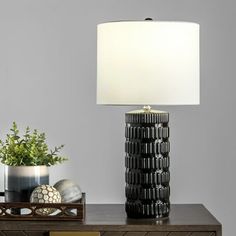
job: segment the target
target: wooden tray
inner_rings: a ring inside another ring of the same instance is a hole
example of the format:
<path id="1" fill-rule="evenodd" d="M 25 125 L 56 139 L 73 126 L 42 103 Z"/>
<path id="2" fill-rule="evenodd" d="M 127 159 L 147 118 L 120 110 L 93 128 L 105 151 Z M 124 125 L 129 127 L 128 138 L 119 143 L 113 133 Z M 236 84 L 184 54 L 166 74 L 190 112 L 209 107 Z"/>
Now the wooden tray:
<path id="1" fill-rule="evenodd" d="M 85 217 L 85 194 L 83 192 L 81 200 L 75 203 L 41 203 L 19 202 L 0 202 L 0 220 L 74 220 L 83 221 Z M 54 212 L 48 215 L 44 215 L 40 213 L 40 209 L 44 209 L 45 208 L 52 208 L 56 210 Z"/>

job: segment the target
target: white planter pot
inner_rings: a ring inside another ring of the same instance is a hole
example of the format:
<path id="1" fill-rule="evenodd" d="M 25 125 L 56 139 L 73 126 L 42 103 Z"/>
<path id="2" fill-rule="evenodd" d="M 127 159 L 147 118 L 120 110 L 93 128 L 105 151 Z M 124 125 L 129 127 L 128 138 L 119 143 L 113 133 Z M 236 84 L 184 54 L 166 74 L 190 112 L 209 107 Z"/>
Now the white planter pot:
<path id="1" fill-rule="evenodd" d="M 5 201 L 8 202 L 29 202 L 30 196 L 33 189 L 39 185 L 44 184 L 49 184 L 49 174 L 48 167 L 46 166 L 9 166 L 5 165 L 4 175 L 5 193 Z"/>

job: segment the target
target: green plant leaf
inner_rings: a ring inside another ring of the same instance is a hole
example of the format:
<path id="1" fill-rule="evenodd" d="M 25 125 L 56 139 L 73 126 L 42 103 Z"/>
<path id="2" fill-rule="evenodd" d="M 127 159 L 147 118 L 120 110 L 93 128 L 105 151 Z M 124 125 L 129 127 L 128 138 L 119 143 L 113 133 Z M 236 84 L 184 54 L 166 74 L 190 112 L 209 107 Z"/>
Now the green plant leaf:
<path id="1" fill-rule="evenodd" d="M 46 137 L 45 133 L 39 133 L 37 129 L 34 129 L 32 133 L 29 127 L 26 127 L 24 135 L 20 136 L 19 133 L 16 122 L 13 122 L 12 128 L 10 129 L 10 133 L 6 135 L 6 139 L 4 143 L 4 141 L 0 140 L 0 161 L 4 164 L 14 166 L 28 166 L 45 165 L 49 166 L 61 163 L 67 159 L 66 157 L 62 157 L 58 155 L 60 151 L 65 145 L 56 146 L 52 152 L 52 150 L 48 151 L 49 150 L 48 146 L 46 142 Z"/>

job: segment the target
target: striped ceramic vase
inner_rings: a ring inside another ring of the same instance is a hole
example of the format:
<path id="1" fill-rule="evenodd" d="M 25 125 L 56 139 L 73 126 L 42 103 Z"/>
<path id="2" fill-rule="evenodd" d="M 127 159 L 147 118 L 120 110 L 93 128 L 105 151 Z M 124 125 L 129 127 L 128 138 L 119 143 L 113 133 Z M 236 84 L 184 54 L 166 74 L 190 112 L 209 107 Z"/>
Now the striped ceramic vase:
<path id="1" fill-rule="evenodd" d="M 5 195 L 5 201 L 8 202 L 29 202 L 30 196 L 35 187 L 42 184 L 49 184 L 49 174 L 48 167 L 46 166 L 7 166 L 6 164 L 4 173 Z"/>

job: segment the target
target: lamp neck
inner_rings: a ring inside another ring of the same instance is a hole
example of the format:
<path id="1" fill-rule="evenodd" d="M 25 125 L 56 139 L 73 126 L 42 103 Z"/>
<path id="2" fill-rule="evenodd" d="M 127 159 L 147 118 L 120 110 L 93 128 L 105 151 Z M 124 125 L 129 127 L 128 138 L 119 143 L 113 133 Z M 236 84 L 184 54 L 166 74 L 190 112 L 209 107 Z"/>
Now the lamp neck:
<path id="1" fill-rule="evenodd" d="M 151 106 L 147 105 L 143 106 L 143 108 L 144 112 L 148 113 L 151 112 Z"/>

